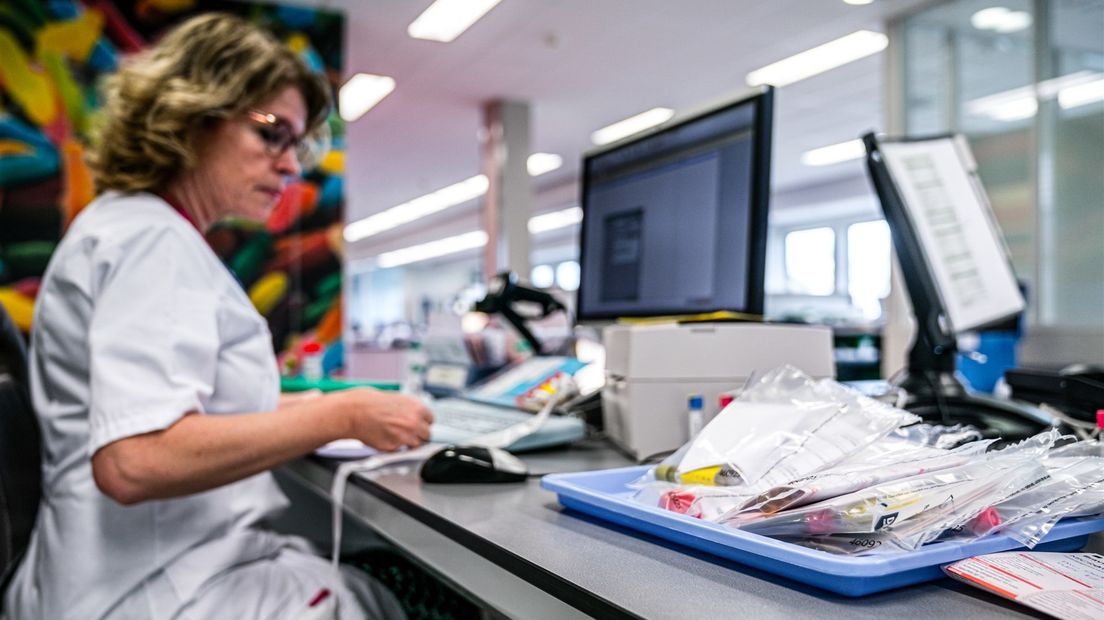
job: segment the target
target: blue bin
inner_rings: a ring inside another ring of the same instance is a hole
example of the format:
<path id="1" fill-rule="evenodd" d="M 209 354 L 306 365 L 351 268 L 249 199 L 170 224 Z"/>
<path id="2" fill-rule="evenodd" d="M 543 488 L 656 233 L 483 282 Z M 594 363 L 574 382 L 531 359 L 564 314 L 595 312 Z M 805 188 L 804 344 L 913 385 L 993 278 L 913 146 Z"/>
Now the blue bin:
<path id="1" fill-rule="evenodd" d="M 975 359 L 966 352 L 960 352 L 957 356 L 957 369 L 972 389 L 979 392 L 992 393 L 997 383 L 1003 376 L 1005 370 L 1016 367 L 1017 356 L 1016 349 L 1020 336 L 1016 332 L 1004 331 L 980 332 L 976 352 L 985 358 L 983 362 Z"/>

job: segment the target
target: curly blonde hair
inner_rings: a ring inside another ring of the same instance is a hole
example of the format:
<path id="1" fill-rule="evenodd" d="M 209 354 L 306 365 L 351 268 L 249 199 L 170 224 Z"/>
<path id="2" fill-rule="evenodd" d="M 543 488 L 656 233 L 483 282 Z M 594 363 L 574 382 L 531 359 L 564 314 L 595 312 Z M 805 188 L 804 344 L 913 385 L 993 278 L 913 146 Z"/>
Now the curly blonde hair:
<path id="1" fill-rule="evenodd" d="M 275 97 L 288 86 L 297 87 L 307 103 L 307 132 L 315 131 L 325 120 L 330 108 L 330 90 L 323 77 L 311 71 L 294 52 L 261 29 L 233 15 L 210 12 L 185 21 L 154 46 L 130 59 L 121 70 L 106 80 L 102 123 L 88 155 L 97 191 L 157 191 L 169 183 L 180 170 L 195 166 L 196 154 L 193 136 L 203 123 L 230 118 Z"/>

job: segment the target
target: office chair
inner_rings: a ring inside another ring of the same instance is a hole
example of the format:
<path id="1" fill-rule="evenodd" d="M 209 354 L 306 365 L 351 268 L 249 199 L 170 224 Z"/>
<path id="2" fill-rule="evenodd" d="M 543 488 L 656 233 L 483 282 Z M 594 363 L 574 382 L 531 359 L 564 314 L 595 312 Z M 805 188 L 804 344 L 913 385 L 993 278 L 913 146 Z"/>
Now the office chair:
<path id="1" fill-rule="evenodd" d="M 36 518 L 41 496 L 41 435 L 36 416 L 31 406 L 27 376 L 26 350 L 22 336 L 2 306 L 0 306 L 0 595 L 2 595 L 10 578 L 27 547 Z"/>

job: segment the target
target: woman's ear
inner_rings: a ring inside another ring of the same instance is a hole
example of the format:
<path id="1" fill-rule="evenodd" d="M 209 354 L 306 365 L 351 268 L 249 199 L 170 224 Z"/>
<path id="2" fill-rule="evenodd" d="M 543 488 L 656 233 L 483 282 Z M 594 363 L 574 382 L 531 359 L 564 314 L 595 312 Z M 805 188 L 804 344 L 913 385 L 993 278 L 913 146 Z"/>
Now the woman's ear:
<path id="1" fill-rule="evenodd" d="M 206 116 L 200 119 L 192 128 L 189 132 L 188 138 L 189 142 L 192 146 L 191 150 L 195 157 L 195 161 L 188 162 L 188 167 L 193 167 L 208 154 L 211 145 L 225 120 L 217 117 Z"/>

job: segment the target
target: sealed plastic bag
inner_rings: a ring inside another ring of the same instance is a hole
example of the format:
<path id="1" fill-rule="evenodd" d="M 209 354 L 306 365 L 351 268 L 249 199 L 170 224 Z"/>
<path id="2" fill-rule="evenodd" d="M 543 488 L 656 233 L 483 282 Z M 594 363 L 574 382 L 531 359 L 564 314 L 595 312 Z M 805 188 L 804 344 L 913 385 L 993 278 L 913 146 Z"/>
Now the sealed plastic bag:
<path id="1" fill-rule="evenodd" d="M 1051 477 L 1046 483 L 1003 501 L 973 520 L 955 538 L 973 538 L 999 532 L 1008 535 L 1032 549 L 1053 527 L 1061 518 L 1099 514 L 1104 512 L 1104 458 L 1094 456 L 1086 457 L 1059 456 L 1050 458 L 1044 462 Z"/>
<path id="2" fill-rule="evenodd" d="M 1005 467 L 1004 471 L 987 480 L 981 478 L 976 485 L 968 485 L 964 492 L 940 509 L 926 512 L 913 519 L 891 526 L 887 531 L 893 538 L 894 544 L 906 549 L 915 549 L 942 536 L 946 531 L 956 529 L 967 523 L 985 520 L 993 516 L 993 507 L 1043 484 L 1049 480 L 1049 475 L 1044 467 L 1037 461 L 1026 461 L 1015 457 L 986 462 L 992 466 Z"/>
<path id="3" fill-rule="evenodd" d="M 851 555 L 858 556 L 906 553 L 908 550 L 897 545 L 895 537 L 885 532 L 877 532 L 868 534 L 829 535 L 819 536 L 808 536 L 792 538 L 784 537 L 778 537 L 778 539 L 791 544 L 819 550 L 840 555 Z"/>
<path id="4" fill-rule="evenodd" d="M 709 520 L 715 520 L 772 487 L 803 477 L 844 460 L 867 448 L 900 425 L 915 423 L 919 418 L 863 396 L 831 380 L 815 381 L 791 366 L 783 366 L 768 373 L 742 391 L 739 398 L 727 407 L 700 434 L 631 485 L 637 491 L 634 500 Z"/>
<path id="5" fill-rule="evenodd" d="M 679 513 L 709 521 L 717 521 L 735 506 L 739 506 L 751 499 L 753 492 L 747 487 L 687 486 L 671 485 L 671 487 L 661 494 L 657 503 L 652 504 Z"/>
<path id="6" fill-rule="evenodd" d="M 904 440 L 922 445 L 944 449 L 951 449 L 965 444 L 983 439 L 983 435 L 976 427 L 966 424 L 957 424 L 949 426 L 922 423 L 899 428 L 891 433 L 890 437 Z"/>
<path id="7" fill-rule="evenodd" d="M 678 481 L 719 486 L 756 485 L 762 489 L 773 487 L 808 475 L 841 462 L 901 426 L 919 421 L 916 416 L 864 396 L 831 380 L 815 381 L 794 367 L 786 365 L 769 372 L 747 388 L 705 427 L 693 441 L 677 467 Z"/>
<path id="8" fill-rule="evenodd" d="M 836 466 L 767 490 L 722 517 L 722 520 L 732 520 L 739 513 L 742 521 L 753 520 L 757 515 L 768 516 L 779 512 L 854 492 L 879 484 L 931 472 L 948 469 L 966 464 L 986 450 L 993 440 L 970 443 L 953 450 L 932 448 L 887 436 Z"/>
<path id="9" fill-rule="evenodd" d="M 896 539 L 910 549 L 936 537 L 965 513 L 971 518 L 989 505 L 1047 475 L 1045 469 L 1036 462 L 1024 457 L 1006 457 L 1002 459 L 989 459 L 933 473 L 929 473 L 869 487 L 860 491 L 778 514 L 764 519 L 748 521 L 746 515 L 737 514 L 726 523 L 757 533 L 772 536 L 798 537 L 837 534 L 865 534 L 892 530 Z"/>
<path id="10" fill-rule="evenodd" d="M 1049 453 L 1048 457 L 1099 457 L 1104 458 L 1104 444 L 1099 440 L 1085 440 L 1062 445 L 1053 449 Z"/>
<path id="11" fill-rule="evenodd" d="M 1063 436 L 1054 428 L 997 451 L 986 454 L 983 461 L 973 464 L 980 470 L 983 465 L 994 469 L 993 477 L 981 475 L 975 484 L 966 485 L 951 502 L 934 510 L 926 511 L 914 518 L 889 526 L 885 532 L 896 546 L 910 550 L 937 539 L 949 531 L 961 530 L 965 526 L 972 523 L 975 530 L 999 520 L 994 507 L 1049 484 L 1051 480 L 1050 472 L 1044 464 L 1053 447 L 1070 438 Z"/>
<path id="12" fill-rule="evenodd" d="M 754 493 L 750 487 L 742 486 L 734 487 L 696 484 L 688 480 L 681 480 L 676 469 L 691 445 L 689 441 L 628 486 L 636 490 L 633 500 L 652 506 L 659 506 L 667 510 L 707 520 L 715 520 L 734 506 L 744 502 Z"/>

